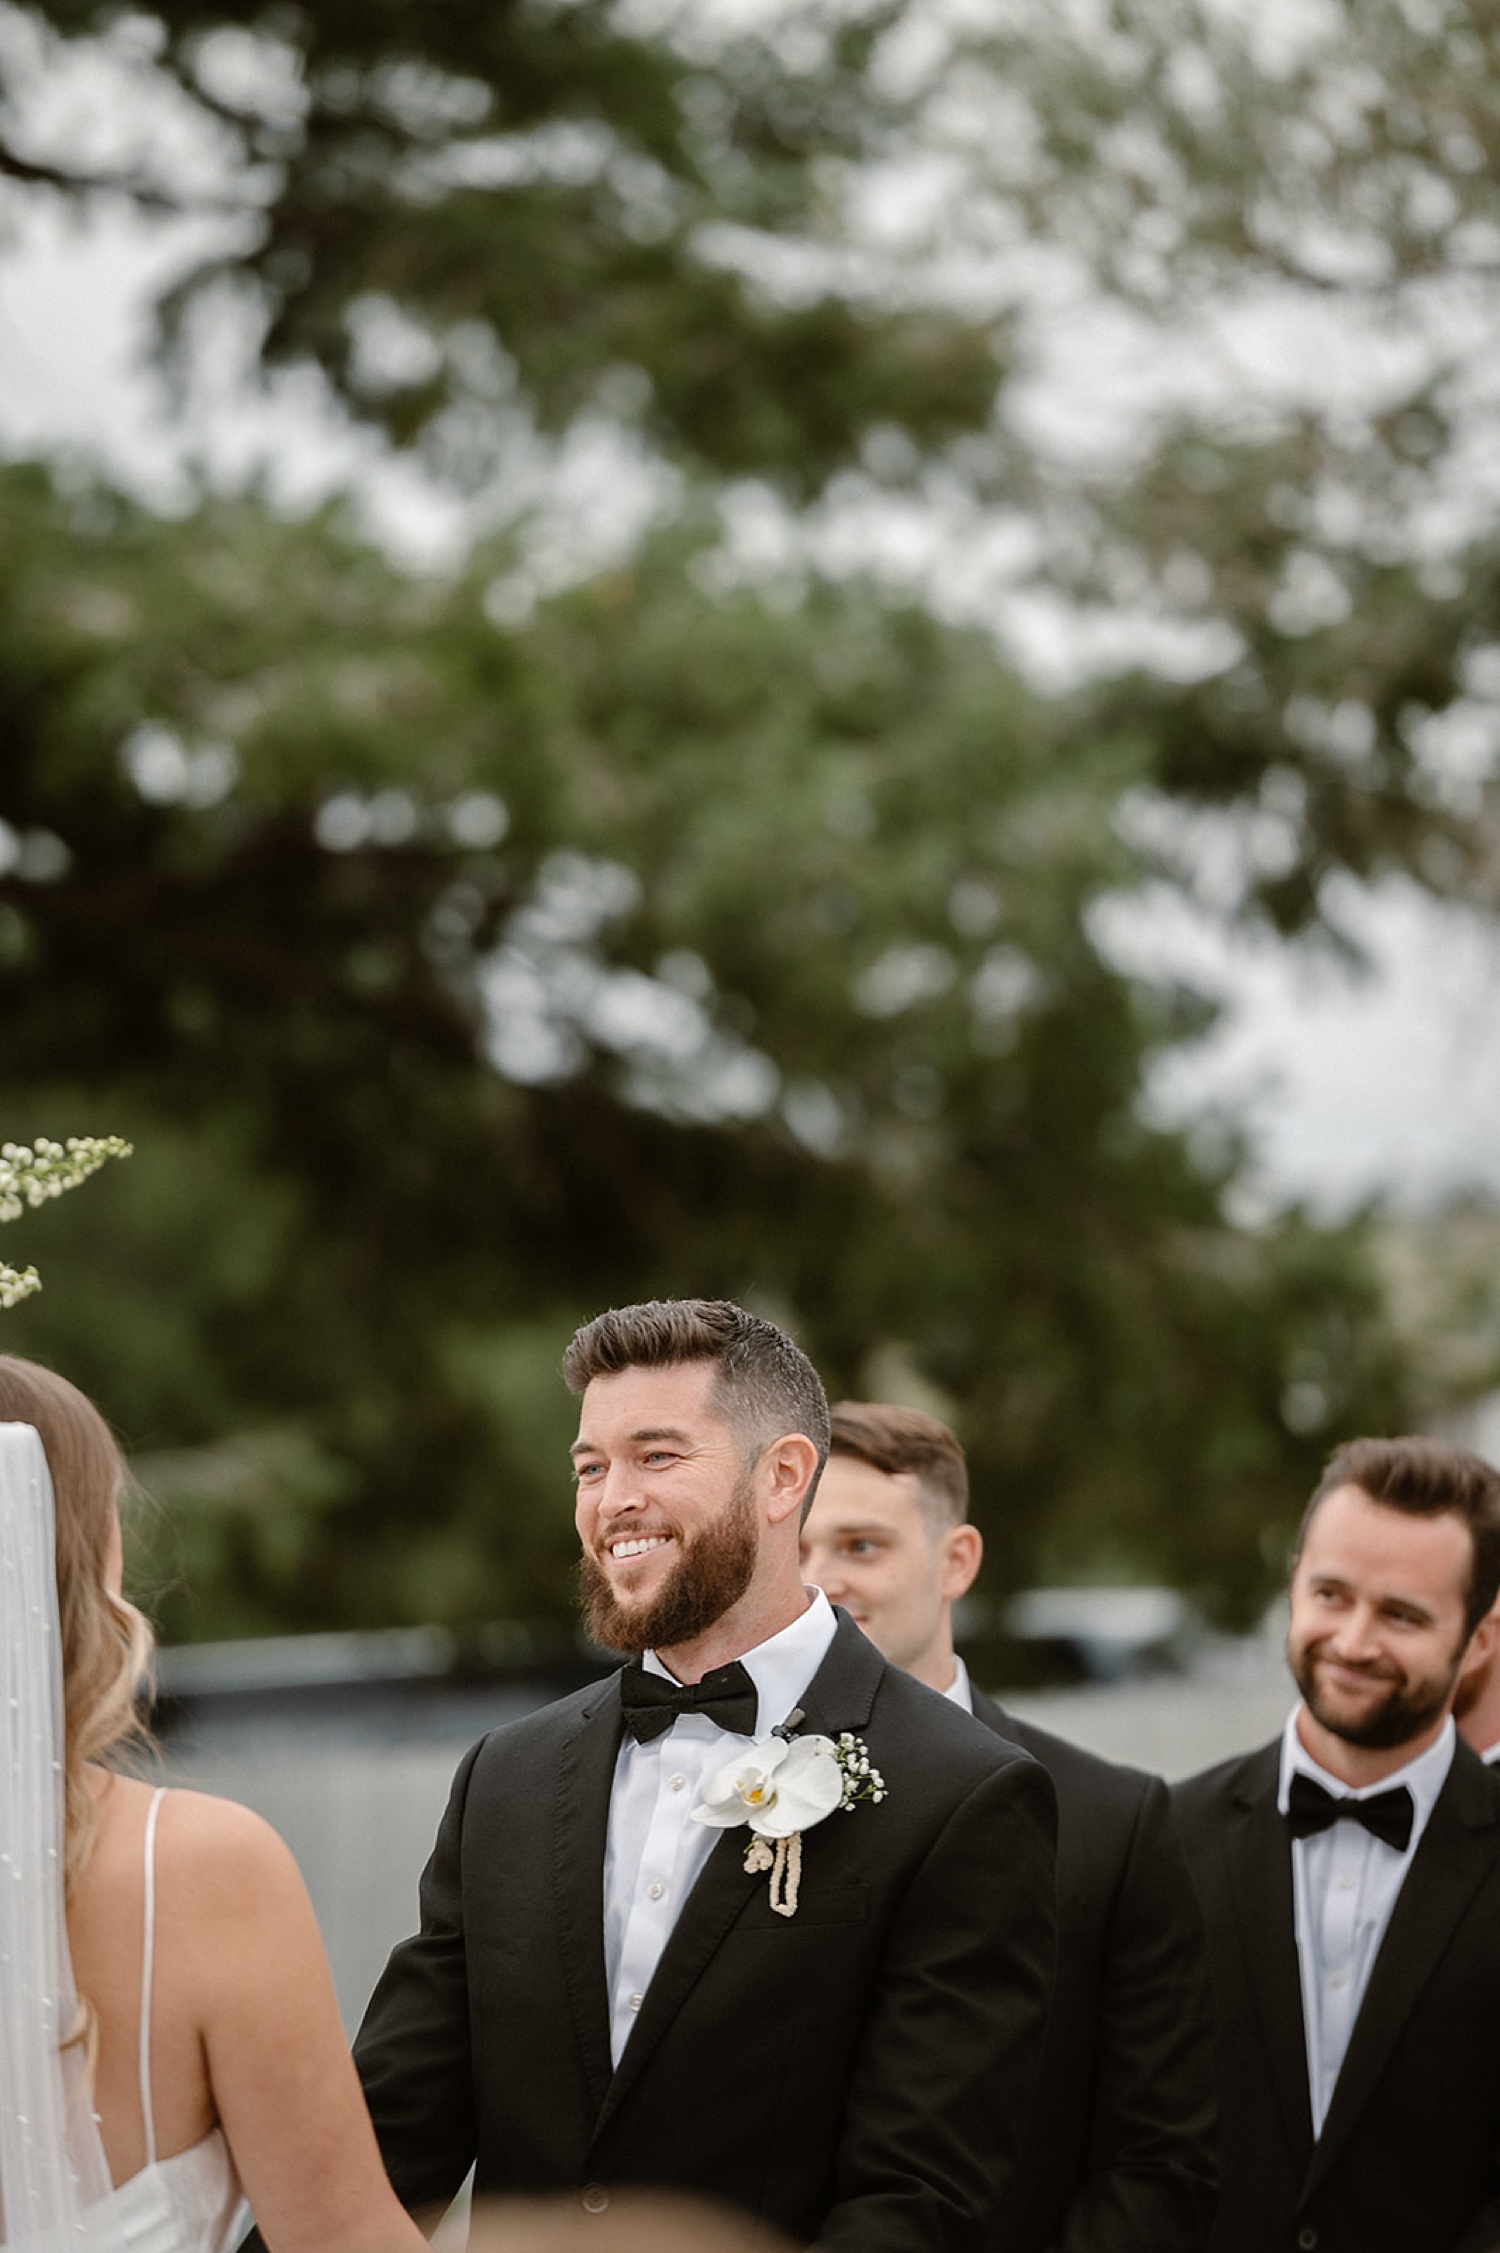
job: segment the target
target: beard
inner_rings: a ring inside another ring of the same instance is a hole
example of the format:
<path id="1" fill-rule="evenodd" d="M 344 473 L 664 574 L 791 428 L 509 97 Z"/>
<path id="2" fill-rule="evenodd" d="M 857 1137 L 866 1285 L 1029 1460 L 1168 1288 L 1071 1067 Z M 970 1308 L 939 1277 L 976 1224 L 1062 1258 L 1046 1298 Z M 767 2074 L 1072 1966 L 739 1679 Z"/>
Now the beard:
<path id="1" fill-rule="evenodd" d="M 1388 1683 L 1385 1696 L 1368 1707 L 1361 1719 L 1351 1720 L 1333 1713 L 1319 1688 L 1316 1665 L 1324 1646 L 1315 1640 L 1295 1652 L 1288 1650 L 1288 1664 L 1301 1694 L 1314 1719 L 1333 1736 L 1351 1745 L 1370 1750 L 1392 1750 L 1418 1737 L 1449 1708 L 1462 1652 L 1456 1653 L 1451 1668 L 1444 1675 L 1411 1678 L 1371 1668 L 1368 1679 Z"/>
<path id="2" fill-rule="evenodd" d="M 758 1557 L 759 1533 L 753 1502 L 753 1471 L 749 1466 L 739 1475 L 722 1514 L 681 1544 L 681 1553 L 665 1581 L 652 1597 L 633 1603 L 617 1594 L 604 1567 L 592 1551 L 585 1551 L 579 1566 L 584 1629 L 592 1641 L 609 1650 L 635 1656 L 648 1649 L 670 1649 L 696 1640 L 728 1612 L 750 1584 Z"/>

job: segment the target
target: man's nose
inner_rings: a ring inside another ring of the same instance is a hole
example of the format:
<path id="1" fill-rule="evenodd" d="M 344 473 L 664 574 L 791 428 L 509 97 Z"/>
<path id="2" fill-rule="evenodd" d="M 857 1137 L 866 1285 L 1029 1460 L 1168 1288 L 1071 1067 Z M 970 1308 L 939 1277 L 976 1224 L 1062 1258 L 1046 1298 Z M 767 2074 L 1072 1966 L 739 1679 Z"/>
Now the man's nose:
<path id="1" fill-rule="evenodd" d="M 629 1463 L 610 1464 L 601 1486 L 595 1488 L 596 1506 L 600 1515 L 611 1518 L 641 1507 L 644 1499 L 639 1481 Z"/>
<path id="2" fill-rule="evenodd" d="M 1376 1618 L 1368 1607 L 1356 1605 L 1343 1618 L 1333 1639 L 1334 1650 L 1342 1657 L 1354 1662 L 1364 1661 L 1376 1653 Z"/>

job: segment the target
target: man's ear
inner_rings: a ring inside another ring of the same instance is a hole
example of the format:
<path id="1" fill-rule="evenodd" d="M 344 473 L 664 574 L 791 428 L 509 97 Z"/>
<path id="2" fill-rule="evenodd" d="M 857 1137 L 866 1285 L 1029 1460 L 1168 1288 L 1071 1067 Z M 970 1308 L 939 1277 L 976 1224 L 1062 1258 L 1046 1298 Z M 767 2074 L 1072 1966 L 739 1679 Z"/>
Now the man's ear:
<path id="1" fill-rule="evenodd" d="M 818 1468 L 818 1452 L 813 1442 L 802 1434 L 788 1434 L 775 1441 L 763 1452 L 758 1469 L 768 1524 L 777 1525 L 792 1516 L 800 1517 L 803 1502 Z"/>
<path id="2" fill-rule="evenodd" d="M 1462 1680 L 1487 1666 L 1500 1651 L 1500 1598 L 1474 1629 L 1461 1660 L 1458 1680 Z"/>
<path id="3" fill-rule="evenodd" d="M 941 1596 L 947 1600 L 955 1600 L 967 1593 L 979 1570 L 983 1554 L 983 1539 L 978 1529 L 969 1523 L 948 1529 L 942 1536 L 939 1545 L 939 1587 Z"/>

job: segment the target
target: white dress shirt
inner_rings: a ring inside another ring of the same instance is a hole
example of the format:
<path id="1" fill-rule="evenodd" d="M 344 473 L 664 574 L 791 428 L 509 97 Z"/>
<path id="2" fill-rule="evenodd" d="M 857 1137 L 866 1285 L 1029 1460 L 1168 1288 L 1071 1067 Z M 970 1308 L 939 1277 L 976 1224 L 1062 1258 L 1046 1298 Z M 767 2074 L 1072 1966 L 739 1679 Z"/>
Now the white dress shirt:
<path id="1" fill-rule="evenodd" d="M 942 1695 L 968 1713 L 974 1713 L 972 1688 L 966 1664 L 956 1653 L 954 1659 L 955 1671 L 953 1679 Z"/>
<path id="2" fill-rule="evenodd" d="M 1500 1762 L 1500 1740 L 1499 1740 L 1485 1748 L 1480 1757 L 1485 1765 L 1494 1765 Z"/>
<path id="3" fill-rule="evenodd" d="M 799 1705 L 837 1633 L 834 1612 L 821 1590 L 810 1590 L 811 1602 L 795 1622 L 740 1658 L 760 1700 L 754 1739 L 724 1729 L 705 1714 L 683 1714 L 651 1742 L 639 1743 L 627 1729 L 619 1750 L 610 1803 L 603 1891 L 605 1962 L 611 2009 L 611 2052 L 617 2064 L 681 1909 L 721 1832 L 689 1820 L 709 1777 L 743 1746 L 763 1739 Z M 653 1650 L 643 1657 L 645 1669 L 671 1681 L 674 1677 Z"/>
<path id="4" fill-rule="evenodd" d="M 1414 1760 L 1372 1785 L 1355 1790 L 1320 1767 L 1304 1747 L 1297 1729 L 1301 1706 L 1288 1719 L 1283 1740 L 1277 1806 L 1286 1814 L 1293 1774 L 1305 1773 L 1336 1798 L 1361 1800 L 1404 1785 L 1412 1795 L 1414 1818 L 1408 1847 L 1400 1852 L 1350 1820 L 1337 1821 L 1324 1831 L 1292 1842 L 1294 1910 L 1314 2137 L 1320 2136 L 1369 1978 L 1402 1885 L 1451 1766 L 1457 1735 L 1450 1715 L 1436 1741 Z"/>

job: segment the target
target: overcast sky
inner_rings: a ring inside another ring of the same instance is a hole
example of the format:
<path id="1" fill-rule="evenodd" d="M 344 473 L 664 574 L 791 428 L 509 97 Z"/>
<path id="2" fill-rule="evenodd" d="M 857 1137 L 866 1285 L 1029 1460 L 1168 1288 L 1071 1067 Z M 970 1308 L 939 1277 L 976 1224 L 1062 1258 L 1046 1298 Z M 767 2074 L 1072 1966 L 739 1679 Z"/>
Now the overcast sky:
<path id="1" fill-rule="evenodd" d="M 1373 899 L 1344 894 L 1340 913 L 1373 957 L 1373 973 L 1358 980 L 1329 962 L 1242 940 L 1232 944 L 1176 906 L 1144 907 L 1117 921 L 1115 948 L 1143 969 L 1184 968 L 1230 1002 L 1222 1028 L 1205 1048 L 1170 1060 L 1154 1094 L 1163 1112 L 1181 1117 L 1207 1099 L 1230 1104 L 1255 1124 L 1266 1193 L 1274 1201 L 1305 1194 L 1331 1212 L 1381 1190 L 1410 1205 L 1472 1183 L 1500 1191 L 1500 1015 L 1495 1006 L 1500 939 L 1473 917 L 1427 904 L 1413 888 L 1393 883 Z M 120 215 L 84 229 L 37 211 L 23 221 L 14 201 L 0 210 L 13 224 L 0 241 L 0 450 L 12 455 L 81 448 L 147 497 L 167 505 L 184 493 L 183 464 L 195 460 L 229 481 L 268 468 L 278 495 L 302 506 L 351 481 L 367 496 L 375 524 L 417 561 L 441 559 L 462 532 L 460 515 L 294 383 L 273 402 L 247 400 L 230 336 L 225 335 L 216 384 L 189 418 L 172 409 L 142 366 L 148 292 L 190 249 L 189 239 Z M 1075 394 L 1063 406 L 1087 426 L 1099 355 L 1069 355 Z M 620 538 L 650 506 L 650 494 L 621 469 Z M 585 465 L 583 486 L 597 497 L 597 474 Z M 1091 403 L 1102 417 L 1112 405 L 1102 394 Z"/>

